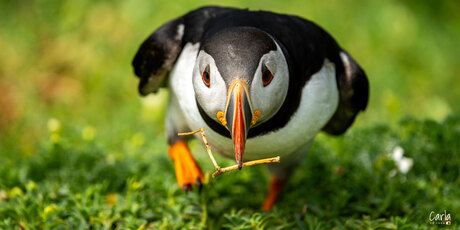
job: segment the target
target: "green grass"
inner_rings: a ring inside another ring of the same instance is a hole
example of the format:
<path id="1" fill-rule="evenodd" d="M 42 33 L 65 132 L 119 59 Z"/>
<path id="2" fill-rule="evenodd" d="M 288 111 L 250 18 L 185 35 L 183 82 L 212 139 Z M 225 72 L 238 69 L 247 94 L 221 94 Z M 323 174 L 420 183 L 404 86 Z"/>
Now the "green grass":
<path id="1" fill-rule="evenodd" d="M 261 212 L 259 208 L 265 195 L 268 175 L 264 167 L 253 167 L 226 174 L 214 179 L 209 178 L 212 166 L 201 145 L 196 142 L 193 148 L 209 179 L 200 195 L 196 190 L 186 194 L 176 185 L 173 165 L 166 153 L 154 154 L 164 151 L 164 147 L 157 149 L 154 143 L 131 140 L 118 152 L 113 152 L 99 144 L 102 140 L 86 135 L 79 137 L 79 133 L 63 128 L 51 128 L 49 139 L 45 136 L 32 156 L 15 159 L 2 159 L 0 194 L 0 227 L 8 229 L 22 227 L 26 229 L 64 227 L 73 228 L 137 228 L 143 225 L 153 229 L 212 228 L 246 229 L 250 228 L 299 229 L 329 229 L 333 227 L 340 229 L 410 229 L 439 227 L 428 222 L 430 211 L 452 213 L 454 226 L 459 225 L 456 218 L 460 209 L 460 116 L 451 116 L 441 123 L 408 119 L 401 122 L 397 130 L 384 125 L 355 130 L 340 138 L 320 136 L 314 145 L 311 152 L 290 181 L 281 199 L 272 212 Z M 397 145 L 404 149 L 404 156 L 412 158 L 415 164 L 408 173 L 393 172 L 397 167 L 389 155 Z M 232 162 L 218 157 L 218 161 L 229 164 Z M 306 204 L 307 212 L 302 211 Z"/>
<path id="2" fill-rule="evenodd" d="M 214 3 L 210 1 L 150 1 L 146 0 L 110 1 L 7 0 L 0 2 L 0 229 L 75 228 L 124 228 L 136 229 L 144 225 L 153 229 L 210 228 L 255 228 L 344 229 L 398 229 L 436 228 L 441 226 L 428 223 L 429 212 L 441 213 L 445 210 L 451 214 L 453 223 L 457 228 L 460 214 L 459 132 L 460 112 L 458 105 L 460 97 L 460 65 L 458 55 L 460 51 L 460 4 L 455 1 L 309 1 L 246 1 L 224 0 L 219 4 L 299 15 L 317 22 L 332 34 L 365 69 L 370 81 L 370 102 L 367 110 L 359 116 L 352 128 L 345 136 L 336 138 L 320 135 L 309 154 L 286 188 L 283 196 L 272 212 L 261 212 L 259 208 L 264 198 L 269 175 L 261 165 L 210 179 L 201 195 L 194 192 L 185 194 L 176 185 L 173 165 L 168 158 L 163 122 L 168 94 L 163 90 L 157 95 L 140 98 L 136 90 L 138 82 L 134 76 L 130 63 L 140 43 L 158 26 L 197 7 Z M 398 145 L 404 149 L 404 156 L 413 159 L 414 165 L 407 174 L 397 173 L 395 164 L 389 155 Z M 199 142 L 194 141 L 192 148 L 205 172 L 212 173 L 212 165 Z M 231 165 L 233 161 L 218 157 L 222 165 Z"/>

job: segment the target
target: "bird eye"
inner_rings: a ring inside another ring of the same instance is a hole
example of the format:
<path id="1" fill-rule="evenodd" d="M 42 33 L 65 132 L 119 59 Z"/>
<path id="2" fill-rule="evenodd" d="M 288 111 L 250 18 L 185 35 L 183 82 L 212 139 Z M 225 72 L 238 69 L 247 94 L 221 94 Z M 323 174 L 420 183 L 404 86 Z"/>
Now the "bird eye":
<path id="1" fill-rule="evenodd" d="M 204 83 L 207 87 L 210 87 L 210 74 L 209 65 L 207 65 L 207 66 L 203 72 L 202 75 L 202 79 Z"/>
<path id="2" fill-rule="evenodd" d="M 272 80 L 273 79 L 273 75 L 266 65 L 263 65 L 262 68 L 262 78 L 263 86 L 267 86 Z"/>

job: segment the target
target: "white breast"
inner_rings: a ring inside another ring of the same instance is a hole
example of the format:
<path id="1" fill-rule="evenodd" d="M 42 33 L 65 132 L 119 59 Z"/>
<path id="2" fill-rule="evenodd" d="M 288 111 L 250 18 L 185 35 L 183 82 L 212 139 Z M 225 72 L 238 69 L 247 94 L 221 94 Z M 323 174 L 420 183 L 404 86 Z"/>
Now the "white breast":
<path id="1" fill-rule="evenodd" d="M 257 159 L 279 155 L 282 156 L 293 152 L 311 140 L 329 120 L 337 109 L 339 97 L 335 76 L 335 71 L 334 64 L 326 59 L 321 70 L 314 74 L 303 89 L 300 104 L 298 109 L 286 126 L 280 129 L 262 136 L 258 136 L 247 140 L 244 159 L 249 160 Z M 170 81 L 170 85 L 171 93 L 175 94 L 179 104 L 185 116 L 186 121 L 191 131 L 204 127 L 209 143 L 222 154 L 229 157 L 234 158 L 233 144 L 231 139 L 222 136 L 211 129 L 201 117 L 197 107 L 192 82 L 192 73 L 199 47 L 199 44 L 192 44 L 188 43 L 184 48 L 171 74 Z"/>

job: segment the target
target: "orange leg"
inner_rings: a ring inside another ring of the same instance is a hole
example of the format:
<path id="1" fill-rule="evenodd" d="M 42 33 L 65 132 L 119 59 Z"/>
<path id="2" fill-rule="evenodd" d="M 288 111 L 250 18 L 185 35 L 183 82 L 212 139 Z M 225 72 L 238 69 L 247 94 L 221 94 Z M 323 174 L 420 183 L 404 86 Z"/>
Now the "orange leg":
<path id="1" fill-rule="evenodd" d="M 170 156 L 174 162 L 177 181 L 180 187 L 186 191 L 192 191 L 192 185 L 195 185 L 201 188 L 201 182 L 204 181 L 204 175 L 194 159 L 185 141 L 179 140 L 174 144 L 170 146 L 168 152 Z"/>
<path id="2" fill-rule="evenodd" d="M 277 176 L 274 176 L 271 180 L 270 182 L 268 194 L 266 199 L 262 207 L 262 210 L 266 211 L 270 210 L 273 207 L 286 184 L 286 181 L 284 180 L 279 179 Z"/>

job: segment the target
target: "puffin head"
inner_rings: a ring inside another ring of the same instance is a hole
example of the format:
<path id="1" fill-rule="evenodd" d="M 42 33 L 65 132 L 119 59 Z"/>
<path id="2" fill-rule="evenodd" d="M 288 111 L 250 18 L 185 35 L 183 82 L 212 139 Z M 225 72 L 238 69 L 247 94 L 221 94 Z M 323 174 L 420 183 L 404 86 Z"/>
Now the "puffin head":
<path id="1" fill-rule="evenodd" d="M 289 82 L 289 75 L 287 62 L 280 47 L 273 38 L 261 30 L 250 27 L 232 27 L 218 32 L 209 37 L 202 45 L 197 57 L 193 72 L 193 85 L 197 102 L 206 115 L 227 128 L 232 138 L 237 164 L 241 170 L 246 139 L 250 129 L 267 121 L 277 113 L 286 98 Z"/>

